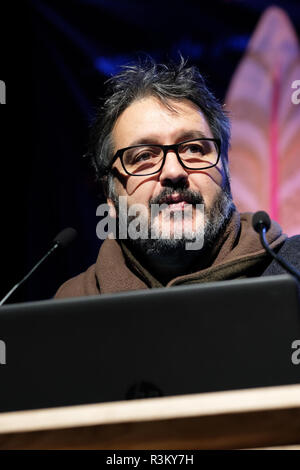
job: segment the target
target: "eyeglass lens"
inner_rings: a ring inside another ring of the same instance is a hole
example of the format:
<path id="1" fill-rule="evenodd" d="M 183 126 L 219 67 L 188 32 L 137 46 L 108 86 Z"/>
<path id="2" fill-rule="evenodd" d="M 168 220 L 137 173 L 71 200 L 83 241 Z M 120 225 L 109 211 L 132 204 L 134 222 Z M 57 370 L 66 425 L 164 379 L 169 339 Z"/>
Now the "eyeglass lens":
<path id="1" fill-rule="evenodd" d="M 140 146 L 132 147 L 124 152 L 123 157 L 123 163 L 127 172 L 134 175 L 145 175 L 154 173 L 160 171 L 164 155 L 164 151 L 160 146 L 154 145 L 146 145 L 144 146 Z M 214 141 L 197 139 L 195 140 L 178 144 L 178 154 L 185 167 L 189 169 L 199 169 L 199 170 L 216 165 L 218 158 L 218 150 Z"/>

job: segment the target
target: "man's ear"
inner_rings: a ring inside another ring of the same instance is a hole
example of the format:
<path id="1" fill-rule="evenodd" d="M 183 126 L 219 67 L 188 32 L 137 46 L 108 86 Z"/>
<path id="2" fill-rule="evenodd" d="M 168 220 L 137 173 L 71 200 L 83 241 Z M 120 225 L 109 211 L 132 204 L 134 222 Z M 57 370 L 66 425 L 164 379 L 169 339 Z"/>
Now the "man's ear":
<path id="1" fill-rule="evenodd" d="M 114 204 L 112 200 L 113 199 L 107 198 L 107 203 L 109 207 L 109 216 L 112 218 L 116 219 L 116 209 Z"/>

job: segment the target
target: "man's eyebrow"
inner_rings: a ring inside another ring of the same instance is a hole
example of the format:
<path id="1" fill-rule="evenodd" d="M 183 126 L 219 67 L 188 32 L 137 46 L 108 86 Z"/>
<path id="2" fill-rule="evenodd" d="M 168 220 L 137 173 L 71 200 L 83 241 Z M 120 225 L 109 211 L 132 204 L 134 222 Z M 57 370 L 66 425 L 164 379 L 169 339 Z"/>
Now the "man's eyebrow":
<path id="1" fill-rule="evenodd" d="M 193 130 L 191 131 L 184 131 L 183 133 L 179 133 L 174 143 L 183 141 L 196 138 L 210 138 L 201 131 L 197 130 Z M 150 135 L 136 139 L 129 145 L 132 146 L 146 144 L 159 144 L 163 145 L 162 141 L 160 140 L 162 139 L 157 136 L 148 136 Z"/>
<path id="2" fill-rule="evenodd" d="M 161 143 L 161 139 L 159 137 L 155 136 L 151 136 L 147 135 L 149 136 L 141 137 L 139 138 L 130 143 L 130 146 L 132 146 L 144 144 L 159 144 Z"/>
<path id="3" fill-rule="evenodd" d="M 202 131 L 196 130 L 192 131 L 188 131 L 180 134 L 176 140 L 178 141 L 178 142 L 196 138 L 210 138 L 209 136 L 205 135 Z"/>

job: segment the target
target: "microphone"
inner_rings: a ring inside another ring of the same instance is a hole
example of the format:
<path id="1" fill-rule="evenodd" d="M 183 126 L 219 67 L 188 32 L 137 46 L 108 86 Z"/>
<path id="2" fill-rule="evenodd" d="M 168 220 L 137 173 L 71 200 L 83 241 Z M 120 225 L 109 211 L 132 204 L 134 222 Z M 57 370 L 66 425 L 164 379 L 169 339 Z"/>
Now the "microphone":
<path id="1" fill-rule="evenodd" d="M 0 306 L 2 306 L 4 302 L 8 299 L 19 286 L 25 282 L 42 263 L 58 248 L 66 248 L 69 244 L 73 242 L 77 236 L 77 231 L 70 227 L 61 231 L 53 240 L 51 248 L 49 250 L 35 265 L 24 278 L 15 285 L 5 296 L 0 302 Z"/>
<path id="2" fill-rule="evenodd" d="M 53 243 L 59 245 L 56 247 L 60 246 L 63 248 L 65 248 L 75 240 L 77 236 L 77 231 L 73 228 L 69 227 L 64 229 L 54 238 Z"/>
<path id="3" fill-rule="evenodd" d="M 264 211 L 258 211 L 253 215 L 252 220 L 252 226 L 255 231 L 259 233 L 261 242 L 266 251 L 286 270 L 291 274 L 300 282 L 300 272 L 299 272 L 279 255 L 274 252 L 270 247 L 266 239 L 266 234 L 269 229 L 271 225 L 271 221 L 269 215 Z"/>

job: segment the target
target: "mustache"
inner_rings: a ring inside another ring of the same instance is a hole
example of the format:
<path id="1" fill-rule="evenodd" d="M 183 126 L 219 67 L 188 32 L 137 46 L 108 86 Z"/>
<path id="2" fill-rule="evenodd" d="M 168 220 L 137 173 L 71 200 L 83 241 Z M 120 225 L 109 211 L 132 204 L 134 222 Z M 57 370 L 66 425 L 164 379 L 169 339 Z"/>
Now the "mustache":
<path id="1" fill-rule="evenodd" d="M 204 200 L 202 194 L 198 192 L 190 190 L 186 188 L 174 188 L 168 187 L 163 189 L 161 193 L 157 196 L 150 199 L 149 202 L 149 209 L 151 206 L 151 204 L 161 204 L 166 203 L 167 199 L 174 195 L 179 196 L 183 200 L 190 204 L 194 205 L 199 204 L 204 204 Z"/>

